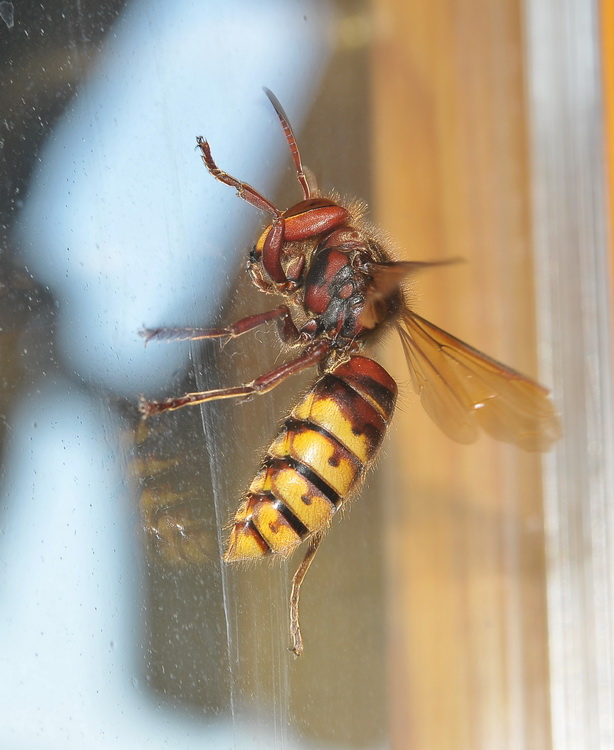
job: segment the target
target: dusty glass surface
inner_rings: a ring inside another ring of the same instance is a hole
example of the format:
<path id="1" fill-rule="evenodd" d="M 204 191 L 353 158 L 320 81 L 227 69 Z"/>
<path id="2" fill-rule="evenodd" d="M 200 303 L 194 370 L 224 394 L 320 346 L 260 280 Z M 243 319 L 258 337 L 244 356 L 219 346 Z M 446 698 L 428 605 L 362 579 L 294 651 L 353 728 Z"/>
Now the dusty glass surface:
<path id="1" fill-rule="evenodd" d="M 382 561 L 376 509 L 367 499 L 351 514 L 354 532 L 342 531 L 326 547 L 304 590 L 304 633 L 310 658 L 295 663 L 288 651 L 287 602 L 292 565 L 222 568 L 223 531 L 282 416 L 310 377 L 281 387 L 278 394 L 243 405 L 221 404 L 139 424 L 136 404 L 140 393 L 163 396 L 194 388 L 194 361 L 197 387 L 251 379 L 279 360 L 273 331 L 258 332 L 243 346 L 144 345 L 136 332 L 145 325 L 213 325 L 271 306 L 243 278 L 244 261 L 263 218 L 208 176 L 194 149 L 196 134 L 208 137 L 219 163 L 285 206 L 297 200 L 286 142 L 261 86 L 273 89 L 291 115 L 306 160 L 324 186 L 369 198 L 366 38 L 358 4 L 348 14 L 334 3 L 160 2 L 143 0 L 132 3 L 43 4 L 27 9 L 2 3 L 3 86 L 2 315 L 3 478 L 2 623 L 3 706 L 0 745 L 15 747 L 229 746 L 246 747 L 382 746 L 386 739 Z"/>

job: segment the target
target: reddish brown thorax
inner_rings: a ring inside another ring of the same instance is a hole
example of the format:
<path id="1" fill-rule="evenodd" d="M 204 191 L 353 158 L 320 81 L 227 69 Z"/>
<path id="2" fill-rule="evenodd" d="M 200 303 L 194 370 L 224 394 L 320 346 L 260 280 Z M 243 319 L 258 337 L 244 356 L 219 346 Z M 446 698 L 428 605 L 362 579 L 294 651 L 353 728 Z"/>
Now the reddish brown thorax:
<path id="1" fill-rule="evenodd" d="M 371 279 L 360 267 L 356 267 L 353 262 L 354 251 L 348 251 L 328 246 L 326 241 L 313 253 L 304 281 L 304 308 L 307 313 L 318 317 L 316 335 L 325 334 L 337 340 L 351 341 L 364 334 L 367 330 L 360 320 L 368 287 Z"/>

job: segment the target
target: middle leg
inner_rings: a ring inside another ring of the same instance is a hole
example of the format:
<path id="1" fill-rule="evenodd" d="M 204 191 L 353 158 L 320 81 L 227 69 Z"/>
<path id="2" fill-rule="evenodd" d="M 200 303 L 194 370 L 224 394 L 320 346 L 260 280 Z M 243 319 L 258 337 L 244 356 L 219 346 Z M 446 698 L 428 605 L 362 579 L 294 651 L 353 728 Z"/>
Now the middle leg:
<path id="1" fill-rule="evenodd" d="M 326 339 L 310 343 L 298 357 L 244 385 L 190 393 L 180 397 L 166 399 L 161 401 L 149 401 L 142 399 L 139 405 L 139 410 L 145 418 L 168 411 L 172 411 L 190 405 L 194 405 L 216 400 L 245 397 L 264 394 L 271 390 L 289 377 L 322 362 L 330 351 L 331 345 Z"/>

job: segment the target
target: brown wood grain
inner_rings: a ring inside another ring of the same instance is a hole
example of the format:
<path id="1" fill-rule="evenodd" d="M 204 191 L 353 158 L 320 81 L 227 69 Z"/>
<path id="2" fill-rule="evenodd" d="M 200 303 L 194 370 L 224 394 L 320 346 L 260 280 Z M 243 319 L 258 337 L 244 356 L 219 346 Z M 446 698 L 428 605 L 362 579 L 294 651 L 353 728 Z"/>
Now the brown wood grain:
<path id="1" fill-rule="evenodd" d="M 544 549 L 539 458 L 483 437 L 473 446 L 454 445 L 427 419 L 407 387 L 401 401 L 389 455 L 390 596 L 392 604 L 390 639 L 392 744 L 395 748 L 464 749 L 519 747 L 541 749 L 550 747 Z M 402 259 L 464 258 L 466 263 L 425 272 L 417 279 L 415 301 L 420 313 L 452 333 L 525 373 L 536 376 L 536 349 L 530 231 L 531 227 L 526 105 L 522 71 L 523 49 L 520 4 L 513 0 L 374 0 L 373 93 L 374 217 L 390 234 Z M 386 362 L 399 380 L 407 382 L 400 349 Z"/>

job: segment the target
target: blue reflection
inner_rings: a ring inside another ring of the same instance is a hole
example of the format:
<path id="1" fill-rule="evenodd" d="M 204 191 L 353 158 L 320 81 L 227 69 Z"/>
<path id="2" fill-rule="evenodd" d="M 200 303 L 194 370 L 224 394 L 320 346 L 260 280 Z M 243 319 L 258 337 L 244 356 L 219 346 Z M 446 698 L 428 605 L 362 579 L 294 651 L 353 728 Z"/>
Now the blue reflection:
<path id="1" fill-rule="evenodd" d="M 76 96 L 46 144 L 21 217 L 16 238 L 29 269 L 53 290 L 60 302 L 59 335 L 67 366 L 85 379 L 127 395 L 161 386 L 178 367 L 178 358 L 188 356 L 185 345 L 171 355 L 166 347 L 144 347 L 136 332 L 144 325 L 203 324 L 212 318 L 229 289 L 240 256 L 244 255 L 261 215 L 235 197 L 234 191 L 209 177 L 195 149 L 195 135 L 205 135 L 220 166 L 270 194 L 288 152 L 278 123 L 261 86 L 273 88 L 299 127 L 326 59 L 326 16 L 307 1 L 288 3 L 284 1 L 207 3 L 185 0 L 179 3 L 135 2 L 118 25 L 86 86 Z"/>
<path id="2" fill-rule="evenodd" d="M 144 325 L 205 324 L 215 315 L 261 216 L 209 176 L 195 151 L 195 135 L 205 134 L 221 167 L 270 194 L 288 153 L 279 124 L 261 88 L 265 84 L 277 93 L 298 129 L 329 57 L 326 4 L 308 0 L 231 0 L 224 2 L 142 0 L 132 3 L 108 38 L 102 55 L 46 142 L 13 237 L 31 274 L 51 288 L 58 303 L 58 350 L 67 374 L 130 398 L 161 386 L 186 361 L 188 347 L 144 346 L 136 331 Z M 227 747 L 231 730 L 238 747 L 251 747 L 238 728 L 191 726 L 159 711 L 153 712 L 133 682 L 132 652 L 139 599 L 131 517 L 117 423 L 107 407 L 60 375 L 54 382 L 43 379 L 36 393 L 14 413 L 4 495 L 7 499 L 6 536 L 0 554 L 4 616 L 0 623 L 1 662 L 0 700 L 4 706 L 0 743 L 4 747 Z"/>

